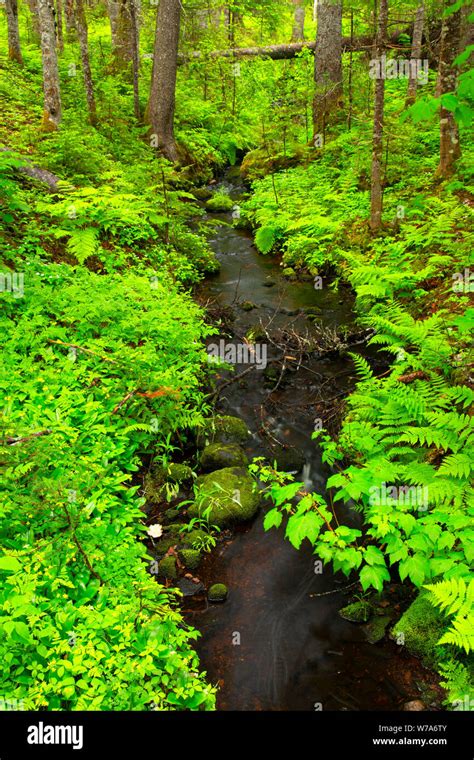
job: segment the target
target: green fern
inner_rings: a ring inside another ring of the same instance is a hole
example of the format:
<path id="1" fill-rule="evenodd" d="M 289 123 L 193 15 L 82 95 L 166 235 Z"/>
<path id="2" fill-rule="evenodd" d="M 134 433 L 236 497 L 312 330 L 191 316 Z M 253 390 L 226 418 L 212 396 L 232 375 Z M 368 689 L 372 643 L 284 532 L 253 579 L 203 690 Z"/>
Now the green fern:
<path id="1" fill-rule="evenodd" d="M 450 627 L 438 642 L 440 644 L 451 644 L 468 652 L 474 649 L 474 578 L 467 582 L 462 578 L 452 578 L 436 584 L 427 585 L 426 588 L 431 592 L 433 604 L 449 615 L 453 617 Z"/>
<path id="2" fill-rule="evenodd" d="M 72 230 L 67 244 L 67 248 L 76 258 L 80 264 L 84 264 L 85 261 L 96 254 L 98 250 L 98 229 L 91 227 L 81 228 Z"/>

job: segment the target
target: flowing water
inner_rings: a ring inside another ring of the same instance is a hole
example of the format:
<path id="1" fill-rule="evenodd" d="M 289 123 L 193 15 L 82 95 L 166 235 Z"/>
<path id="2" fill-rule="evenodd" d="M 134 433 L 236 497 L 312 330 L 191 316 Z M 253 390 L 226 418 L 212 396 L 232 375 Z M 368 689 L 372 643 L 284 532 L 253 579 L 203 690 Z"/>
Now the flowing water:
<path id="1" fill-rule="evenodd" d="M 318 567 L 307 540 L 297 552 L 285 538 L 283 529 L 264 532 L 262 511 L 253 522 L 222 542 L 205 560 L 200 576 L 206 583 L 223 582 L 230 588 L 226 603 L 188 609 L 188 619 L 202 634 L 197 646 L 203 668 L 212 682 L 219 684 L 218 710 L 315 710 L 400 709 L 401 704 L 414 694 L 410 658 L 390 640 L 373 646 L 367 642 L 361 628 L 344 620 L 336 613 L 349 600 L 348 581 Z M 321 490 L 329 473 L 323 464 L 311 436 L 323 402 L 341 399 L 353 385 L 353 364 L 335 353 L 321 358 L 314 354 L 296 371 L 294 360 L 287 363 L 291 369 L 275 391 L 269 395 L 279 376 L 269 384 L 262 369 L 254 369 L 240 380 L 222 388 L 217 411 L 242 417 L 253 435 L 248 455 L 275 455 L 283 443 L 287 452 L 301 454 L 299 478 L 309 487 Z M 219 274 L 206 282 L 201 295 L 213 304 L 233 308 L 232 337 L 236 343 L 255 324 L 265 324 L 271 337 L 284 327 L 309 336 L 317 331 L 302 310 L 318 309 L 319 323 L 328 328 L 350 326 L 354 319 L 350 302 L 328 286 L 316 291 L 312 282 L 290 283 L 282 276 L 278 260 L 258 254 L 249 234 L 230 226 L 231 214 L 212 215 L 225 224 L 216 227 L 210 242 L 222 266 Z M 225 188 L 237 200 L 242 189 L 225 182 Z M 250 300 L 258 307 L 244 312 L 241 303 Z M 269 345 L 268 362 L 280 354 Z M 358 516 L 343 515 L 344 522 L 352 525 Z M 236 365 L 235 374 L 242 372 L 248 365 Z M 223 373 L 220 383 L 225 383 L 232 375 Z M 401 667 L 408 675 L 400 681 Z M 214 343 L 226 334 L 213 337 Z"/>

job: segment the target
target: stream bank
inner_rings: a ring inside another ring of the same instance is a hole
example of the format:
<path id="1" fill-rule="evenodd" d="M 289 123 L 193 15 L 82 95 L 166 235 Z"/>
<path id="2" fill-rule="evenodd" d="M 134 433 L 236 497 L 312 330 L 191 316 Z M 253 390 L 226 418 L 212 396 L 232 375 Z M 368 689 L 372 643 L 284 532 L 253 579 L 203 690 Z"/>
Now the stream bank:
<path id="1" fill-rule="evenodd" d="M 399 585 L 389 585 L 381 597 L 373 600 L 371 622 L 353 623 L 337 614 L 352 601 L 357 584 L 318 566 L 308 541 L 297 552 L 286 539 L 282 529 L 264 532 L 261 512 L 253 521 L 239 525 L 231 532 L 225 524 L 212 551 L 203 553 L 198 567 L 177 581 L 184 594 L 183 609 L 186 620 L 202 634 L 195 647 L 210 681 L 219 685 L 217 708 L 223 710 L 370 710 L 438 709 L 442 694 L 435 675 L 388 637 L 388 631 L 412 599 Z M 311 436 L 318 424 L 337 429 L 344 400 L 357 379 L 346 349 L 364 345 L 364 336 L 357 331 L 350 292 L 332 290 L 329 281 L 316 290 L 312 281 L 288 281 L 275 259 L 258 254 L 249 233 L 232 225 L 243 187 L 227 177 L 211 189 L 232 199 L 227 211 L 209 213 L 216 225 L 209 241 L 220 264 L 220 272 L 202 284 L 198 297 L 219 332 L 207 340 L 209 353 L 227 351 L 235 371 L 219 370 L 211 395 L 216 414 L 240 418 L 250 433 L 249 440 L 239 442 L 248 460 L 258 455 L 277 462 L 281 470 L 294 471 L 307 487 L 323 493 L 329 473 Z M 225 584 L 229 594 L 219 603 L 209 602 L 207 591 L 216 584 Z M 348 525 L 358 524 L 358 515 L 342 509 L 339 517 Z M 247 341 L 261 348 L 260 354 L 238 354 Z M 176 586 L 176 558 L 164 558 L 174 569 L 167 577 Z"/>

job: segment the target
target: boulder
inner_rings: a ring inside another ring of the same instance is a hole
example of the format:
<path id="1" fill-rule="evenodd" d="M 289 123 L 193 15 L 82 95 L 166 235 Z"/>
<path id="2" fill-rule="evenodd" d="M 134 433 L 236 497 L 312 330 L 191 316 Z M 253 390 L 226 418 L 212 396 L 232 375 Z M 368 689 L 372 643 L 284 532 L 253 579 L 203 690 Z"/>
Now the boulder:
<path id="1" fill-rule="evenodd" d="M 202 452 L 200 459 L 201 468 L 206 472 L 211 472 L 218 469 L 222 469 L 228 467 L 248 466 L 248 460 L 242 448 L 236 444 L 229 444 L 213 443 L 206 447 Z"/>
<path id="2" fill-rule="evenodd" d="M 420 658 L 427 667 L 434 667 L 439 659 L 437 643 L 442 636 L 446 628 L 446 620 L 442 615 L 429 601 L 429 593 L 423 591 L 416 598 L 401 617 L 392 630 L 391 635 L 400 645 L 404 645 L 411 654 Z"/>
<path id="3" fill-rule="evenodd" d="M 163 576 L 164 578 L 173 580 L 177 578 L 176 557 L 172 556 L 165 556 L 159 563 L 158 567 L 159 571 L 159 575 Z"/>
<path id="4" fill-rule="evenodd" d="M 201 555 L 199 551 L 192 549 L 182 549 L 178 551 L 178 556 L 181 562 L 190 570 L 195 570 L 199 566 L 201 559 Z"/>
<path id="5" fill-rule="evenodd" d="M 234 201 L 229 196 L 222 193 L 215 193 L 210 199 L 206 201 L 206 210 L 212 213 L 228 212 L 232 211 L 234 205 Z"/>
<path id="6" fill-rule="evenodd" d="M 218 583 L 211 586 L 208 591 L 208 600 L 211 602 L 219 602 L 223 601 L 227 598 L 228 592 L 227 586 L 222 583 Z"/>
<path id="7" fill-rule="evenodd" d="M 210 508 L 208 519 L 210 524 L 221 528 L 252 519 L 258 510 L 260 502 L 260 497 L 254 481 L 245 468 L 232 467 L 221 469 L 204 476 L 199 477 L 197 483 L 199 491 L 196 500 L 188 509 L 188 513 L 191 518 L 202 516 L 206 510 Z"/>
<path id="8" fill-rule="evenodd" d="M 360 623 L 365 623 L 370 619 L 372 612 L 370 604 L 364 601 L 359 601 L 348 605 L 345 607 L 339 610 L 340 617 L 351 622 Z"/>
<path id="9" fill-rule="evenodd" d="M 228 444 L 236 444 L 241 445 L 247 442 L 250 436 L 246 423 L 241 418 L 230 416 L 216 416 L 206 420 L 203 427 L 199 431 L 197 437 L 197 441 L 199 448 L 203 448 L 207 445 L 215 443 Z"/>

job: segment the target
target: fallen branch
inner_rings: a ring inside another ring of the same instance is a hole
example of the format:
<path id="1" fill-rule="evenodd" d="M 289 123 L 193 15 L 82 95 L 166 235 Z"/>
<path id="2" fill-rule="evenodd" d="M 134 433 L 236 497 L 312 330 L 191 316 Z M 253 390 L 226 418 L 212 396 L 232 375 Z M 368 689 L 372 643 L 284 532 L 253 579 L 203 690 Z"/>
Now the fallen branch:
<path id="1" fill-rule="evenodd" d="M 180 54 L 178 60 L 179 66 L 192 61 L 219 58 L 227 58 L 236 59 L 248 57 L 266 57 L 275 60 L 285 60 L 294 58 L 305 49 L 315 52 L 315 41 L 304 41 L 304 42 L 263 46 L 258 47 L 232 48 L 212 51 L 204 55 L 201 51 L 195 51 Z M 362 35 L 351 40 L 350 36 L 342 37 L 342 52 L 361 52 L 373 49 L 374 39 L 372 35 Z M 396 46 L 401 34 L 411 34 L 411 27 L 399 29 L 391 34 L 387 42 L 387 47 Z"/>
<path id="2" fill-rule="evenodd" d="M 84 353 L 87 353 L 101 359 L 101 360 L 116 364 L 118 364 L 118 362 L 108 357 L 104 356 L 84 347 L 75 344 L 62 341 L 61 340 L 47 339 L 47 342 L 57 345 L 66 346 L 64 347 L 73 348 Z"/>
<path id="3" fill-rule="evenodd" d="M 13 445 L 27 441 L 36 438 L 52 434 L 53 430 L 49 429 L 39 431 L 31 434 L 27 436 L 17 437 L 8 437 L 6 440 L 7 445 Z"/>

